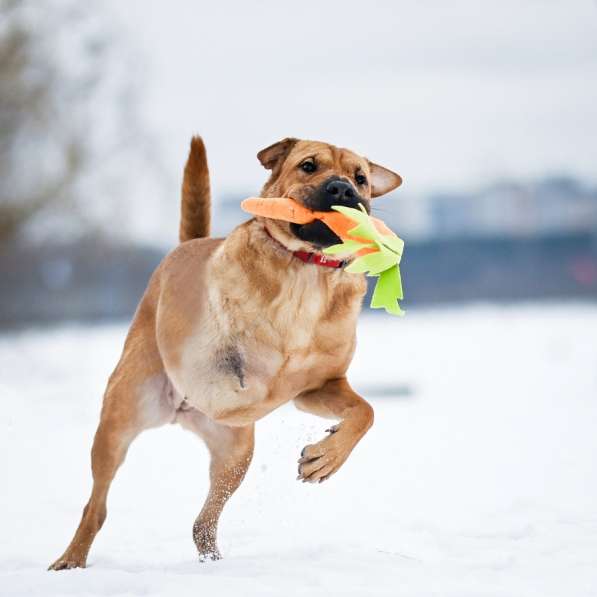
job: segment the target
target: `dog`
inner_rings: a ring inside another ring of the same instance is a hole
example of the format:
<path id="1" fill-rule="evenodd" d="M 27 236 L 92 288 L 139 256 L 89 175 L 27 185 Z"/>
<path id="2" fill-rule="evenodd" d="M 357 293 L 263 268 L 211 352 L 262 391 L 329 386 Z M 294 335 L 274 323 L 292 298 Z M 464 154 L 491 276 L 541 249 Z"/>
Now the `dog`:
<path id="1" fill-rule="evenodd" d="M 210 238 L 210 184 L 205 147 L 201 137 L 193 137 L 184 173 L 181 206 L 180 245 L 163 260 L 152 276 L 137 309 L 118 364 L 109 379 L 91 453 L 93 489 L 73 539 L 63 555 L 49 567 L 54 570 L 85 567 L 90 546 L 107 517 L 106 501 L 110 485 L 132 442 L 143 430 L 175 422 L 202 437 L 211 456 L 209 494 L 193 526 L 193 537 L 201 560 L 221 558 L 216 541 L 218 520 L 227 500 L 240 485 L 252 459 L 255 422 L 291 399 L 299 409 L 323 417 L 339 420 L 322 440 L 301 450 L 298 480 L 321 483 L 335 473 L 374 422 L 373 408 L 349 386 L 346 376 L 355 348 L 356 322 L 366 288 L 365 276 L 343 272 L 343 261 L 323 257 L 322 249 L 341 240 L 319 220 L 302 226 L 257 216 L 240 225 L 225 239 Z M 289 197 L 316 211 L 329 211 L 332 205 L 363 206 L 369 213 L 372 199 L 401 185 L 401 176 L 352 152 L 326 143 L 286 138 L 260 151 L 256 157 L 271 174 L 260 194 L 264 197 Z"/>

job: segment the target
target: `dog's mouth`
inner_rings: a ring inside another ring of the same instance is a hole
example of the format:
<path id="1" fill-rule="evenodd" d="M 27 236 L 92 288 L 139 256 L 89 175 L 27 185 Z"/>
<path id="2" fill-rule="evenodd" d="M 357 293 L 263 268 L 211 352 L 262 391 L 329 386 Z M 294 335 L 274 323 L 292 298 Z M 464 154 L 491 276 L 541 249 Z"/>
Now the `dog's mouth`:
<path id="1" fill-rule="evenodd" d="M 300 199 L 292 192 L 288 196 L 306 207 L 315 211 L 331 211 L 333 205 L 341 205 L 352 208 L 358 208 L 361 204 L 369 214 L 370 209 L 368 200 L 363 198 L 349 181 L 342 177 L 333 175 L 316 187 L 307 186 L 300 189 Z M 308 224 L 290 224 L 290 230 L 298 238 L 313 245 L 318 248 L 325 248 L 342 242 L 338 236 L 320 220 L 316 220 Z"/>
<path id="2" fill-rule="evenodd" d="M 290 224 L 290 230 L 295 236 L 301 240 L 309 243 L 319 248 L 325 248 L 342 242 L 340 238 L 326 225 L 320 220 L 316 220 L 310 223 L 302 225 L 294 223 Z"/>

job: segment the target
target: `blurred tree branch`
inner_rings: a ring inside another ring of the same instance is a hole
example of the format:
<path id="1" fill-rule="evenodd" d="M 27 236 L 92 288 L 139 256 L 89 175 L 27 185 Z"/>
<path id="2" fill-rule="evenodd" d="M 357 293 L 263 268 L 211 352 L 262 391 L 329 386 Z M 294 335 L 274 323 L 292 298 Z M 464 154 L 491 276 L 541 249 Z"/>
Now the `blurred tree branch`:
<path id="1" fill-rule="evenodd" d="M 98 16 L 95 3 L 81 5 L 75 1 L 0 0 L 0 244 L 23 236 L 23 231 L 33 219 L 48 216 L 61 224 L 70 219 L 82 227 L 94 226 L 92 188 L 98 192 L 97 173 L 106 167 L 107 157 L 113 158 L 140 130 L 130 110 L 131 78 L 125 70 L 125 59 L 118 51 L 108 29 Z M 96 178 L 90 183 L 85 177 L 91 178 L 90 172 Z"/>

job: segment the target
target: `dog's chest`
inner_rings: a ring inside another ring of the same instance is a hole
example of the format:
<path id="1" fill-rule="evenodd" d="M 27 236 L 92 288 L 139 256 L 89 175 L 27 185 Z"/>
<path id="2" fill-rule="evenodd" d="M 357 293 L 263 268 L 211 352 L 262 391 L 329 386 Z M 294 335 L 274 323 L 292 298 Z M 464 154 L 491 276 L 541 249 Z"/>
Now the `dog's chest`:
<path id="1" fill-rule="evenodd" d="M 210 317 L 205 319 L 185 348 L 184 364 L 185 392 L 190 403 L 213 418 L 231 424 L 247 423 L 260 418 L 278 406 L 306 390 L 321 386 L 329 378 L 341 376 L 348 366 L 354 345 L 354 317 L 348 317 L 332 323 L 326 315 L 326 293 L 309 291 L 307 284 L 297 285 L 281 300 L 268 305 L 254 305 L 250 298 L 236 308 L 216 312 Z"/>

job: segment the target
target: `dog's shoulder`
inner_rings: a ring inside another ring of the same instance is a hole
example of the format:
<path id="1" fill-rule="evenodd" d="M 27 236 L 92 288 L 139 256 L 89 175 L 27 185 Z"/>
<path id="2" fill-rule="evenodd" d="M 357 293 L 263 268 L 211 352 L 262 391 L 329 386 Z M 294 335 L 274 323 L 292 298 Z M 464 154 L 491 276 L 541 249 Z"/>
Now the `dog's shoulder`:
<path id="1" fill-rule="evenodd" d="M 201 238 L 187 241 L 179 245 L 166 255 L 156 271 L 162 288 L 172 285 L 186 287 L 196 282 L 198 277 L 204 276 L 207 265 L 210 259 L 225 240 L 221 238 Z"/>
<path id="2" fill-rule="evenodd" d="M 166 270 L 175 269 L 187 266 L 191 263 L 201 263 L 207 260 L 225 240 L 224 238 L 216 238 L 208 237 L 189 240 L 180 244 L 167 255 L 162 262 L 161 269 Z"/>
<path id="3" fill-rule="evenodd" d="M 225 240 L 220 238 L 203 238 L 186 241 L 182 243 L 167 255 L 158 268 L 156 274 L 160 307 L 160 312 L 168 317 L 185 313 L 191 319 L 196 310 L 200 309 L 201 303 L 205 301 L 209 277 L 208 270 L 210 261 L 215 253 Z"/>

